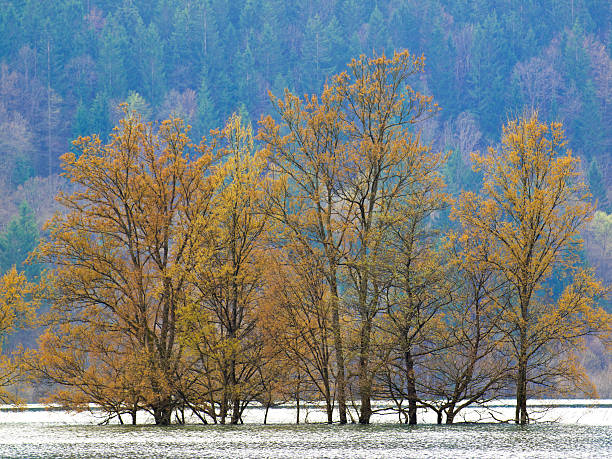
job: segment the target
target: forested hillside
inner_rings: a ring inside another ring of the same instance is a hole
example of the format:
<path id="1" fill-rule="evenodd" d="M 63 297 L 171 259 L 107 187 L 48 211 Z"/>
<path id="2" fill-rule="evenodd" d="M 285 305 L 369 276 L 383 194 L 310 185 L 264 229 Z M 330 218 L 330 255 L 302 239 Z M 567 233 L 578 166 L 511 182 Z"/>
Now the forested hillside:
<path id="1" fill-rule="evenodd" d="M 107 133 L 117 120 L 116 104 L 129 99 L 150 118 L 160 118 L 172 112 L 181 114 L 202 133 L 223 123 L 234 110 L 246 111 L 254 121 L 271 110 L 267 90 L 277 94 L 287 87 L 299 94 L 318 91 L 327 77 L 342 70 L 351 58 L 360 54 L 406 48 L 427 56 L 426 74 L 422 82 L 442 108 L 436 133 L 441 147 L 458 147 L 466 151 L 499 138 L 499 126 L 512 114 L 536 106 L 542 118 L 563 120 L 573 148 L 589 162 L 595 158 L 604 181 L 611 181 L 607 163 L 612 142 L 612 26 L 612 7 L 607 0 L 485 1 L 417 1 L 371 2 L 344 0 L 298 2 L 275 0 L 138 1 L 62 0 L 52 2 L 0 1 L 0 147 L 7 160 L 3 162 L 3 179 L 9 187 L 22 184 L 29 178 L 58 172 L 58 156 L 67 150 L 73 137 L 94 132 Z"/>

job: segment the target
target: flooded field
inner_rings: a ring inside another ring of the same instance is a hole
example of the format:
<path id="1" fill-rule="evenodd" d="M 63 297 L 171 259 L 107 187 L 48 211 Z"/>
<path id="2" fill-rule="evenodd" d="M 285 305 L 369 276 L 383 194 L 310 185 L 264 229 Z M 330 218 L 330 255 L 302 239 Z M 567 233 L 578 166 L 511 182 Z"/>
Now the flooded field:
<path id="1" fill-rule="evenodd" d="M 545 402 L 555 407 L 546 409 L 543 403 L 531 405 L 541 414 L 539 423 L 524 427 L 489 422 L 461 423 L 452 426 L 424 424 L 413 427 L 393 423 L 397 415 L 376 416 L 370 426 L 349 425 L 345 426 L 318 424 L 293 424 L 296 412 L 292 407 L 276 408 L 269 415 L 270 425 L 260 425 L 263 409 L 253 408 L 247 414 L 244 425 L 236 426 L 193 425 L 161 427 L 149 426 L 98 425 L 100 418 L 94 413 L 72 413 L 58 410 L 52 411 L 33 406 L 23 411 L 0 410 L 0 457 L 12 458 L 31 457 L 120 457 L 124 458 L 149 457 L 216 457 L 239 458 L 268 457 L 275 458 L 418 457 L 517 457 L 542 458 L 565 457 L 601 458 L 612 457 L 612 401 L 571 401 Z M 301 413 L 307 421 L 314 422 L 320 416 L 316 407 L 310 407 Z M 504 415 L 511 407 L 498 403 L 495 416 Z M 473 410 L 465 415 L 483 418 L 483 413 Z M 429 413 L 421 413 L 421 421 L 428 421 Z M 143 413 L 141 422 L 147 421 Z"/>

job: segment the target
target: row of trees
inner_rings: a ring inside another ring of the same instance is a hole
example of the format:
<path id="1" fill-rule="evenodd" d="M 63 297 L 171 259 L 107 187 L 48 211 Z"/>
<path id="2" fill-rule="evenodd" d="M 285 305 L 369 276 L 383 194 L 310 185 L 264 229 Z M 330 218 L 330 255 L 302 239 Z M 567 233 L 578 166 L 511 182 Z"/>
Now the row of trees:
<path id="1" fill-rule="evenodd" d="M 542 124 L 534 113 L 504 126 L 502 147 L 472 158 L 485 179 L 480 193 L 464 192 L 455 203 L 446 192 L 441 172 L 447 157 L 422 142 L 417 125 L 439 110 L 431 98 L 413 89 L 412 82 L 423 71 L 424 59 L 406 52 L 353 60 L 346 71 L 334 77 L 320 95 L 271 97 L 279 118 L 261 119 L 257 147 L 250 126 L 235 114 L 224 127 L 193 145 L 183 121 L 174 117 L 159 124 L 146 123 L 129 108 L 107 144 L 96 135 L 77 139 L 74 152 L 62 156 L 64 173 L 77 191 L 57 196 L 65 210 L 48 223 L 49 238 L 36 249 L 37 258 L 51 267 L 37 288 L 52 306 L 37 350 L 24 351 L 19 360 L 32 377 L 59 384 L 51 399 L 74 408 L 97 402 L 111 417 L 148 410 L 158 424 L 184 422 L 187 409 L 206 422 L 239 423 L 248 404 L 257 400 L 267 405 L 287 399 L 323 400 L 330 424 L 337 405 L 340 424 L 352 420 L 351 401 L 358 400 L 357 421 L 367 425 L 375 411 L 371 399 L 385 398 L 407 423 L 416 424 L 418 407 L 432 408 L 450 424 L 464 407 L 516 392 L 516 423 L 528 423 L 527 396 L 589 388 L 574 355 L 587 335 L 610 332 L 610 317 L 594 304 L 606 291 L 588 270 L 580 269 L 575 250 L 579 245 L 579 230 L 594 212 L 579 174 L 579 162 L 566 148 L 560 124 Z M 456 226 L 443 231 L 433 223 L 450 207 Z M 20 301 L 36 289 L 27 284 Z"/>

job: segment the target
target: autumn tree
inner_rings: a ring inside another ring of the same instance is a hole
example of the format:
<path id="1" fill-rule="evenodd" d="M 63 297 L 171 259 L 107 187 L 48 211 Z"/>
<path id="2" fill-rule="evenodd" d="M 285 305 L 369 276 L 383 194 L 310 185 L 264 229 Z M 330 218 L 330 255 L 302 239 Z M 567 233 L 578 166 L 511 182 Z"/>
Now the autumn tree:
<path id="1" fill-rule="evenodd" d="M 390 336 L 390 352 L 383 376 L 385 380 L 385 394 L 394 400 L 398 412 L 405 417 L 405 422 L 412 425 L 417 424 L 417 407 L 422 405 L 421 401 L 428 393 L 422 389 L 428 386 L 424 381 L 419 381 L 423 374 L 421 370 L 428 360 L 435 359 L 441 349 L 447 346 L 447 341 L 441 337 L 446 331 L 441 319 L 452 300 L 448 257 L 432 245 L 432 240 L 428 240 L 418 231 L 402 233 L 408 237 L 403 242 L 409 242 L 394 260 L 382 302 L 384 308 L 384 315 L 377 326 L 385 334 Z M 404 401 L 408 406 L 406 411 Z"/>
<path id="2" fill-rule="evenodd" d="M 283 225 L 284 237 L 299 245 L 305 256 L 313 258 L 321 270 L 329 289 L 329 304 L 336 370 L 336 386 L 340 423 L 347 423 L 345 343 L 341 324 L 340 271 L 349 235 L 349 223 L 345 206 L 339 194 L 339 186 L 348 161 L 346 150 L 342 142 L 342 121 L 339 113 L 341 102 L 336 92 L 327 85 L 320 97 L 310 96 L 303 100 L 286 90 L 282 100 L 271 96 L 282 121 L 280 126 L 271 116 L 261 120 L 259 137 L 266 143 L 273 169 L 278 174 L 277 193 L 270 203 L 269 211 L 272 218 Z M 288 133 L 281 132 L 281 126 Z"/>
<path id="3" fill-rule="evenodd" d="M 452 424 L 461 411 L 473 404 L 483 404 L 504 394 L 510 380 L 510 354 L 504 333 L 498 328 L 509 298 L 505 281 L 496 269 L 480 261 L 487 258 L 490 245 L 488 241 L 476 238 L 473 233 L 466 231 L 460 234 L 451 232 L 445 247 L 448 265 L 444 273 L 446 280 L 452 287 L 447 290 L 450 299 L 436 330 L 432 333 L 434 346 L 422 363 L 421 379 L 418 384 L 421 394 L 420 403 L 436 411 L 438 415 L 438 423 L 442 423 L 442 415 L 446 415 L 446 424 Z"/>
<path id="4" fill-rule="evenodd" d="M 54 266 L 48 276 L 50 286 L 48 297 L 53 309 L 47 318 L 48 328 L 41 337 L 38 350 L 29 353 L 25 360 L 36 374 L 63 386 L 60 398 L 68 404 L 80 404 L 84 401 L 100 403 L 103 407 L 120 403 L 128 410 L 145 409 L 152 414 L 157 424 L 168 424 L 179 400 L 175 388 L 185 369 L 181 357 L 181 344 L 177 339 L 177 312 L 187 300 L 184 293 L 187 271 L 183 269 L 187 247 L 192 243 L 194 226 L 190 223 L 208 213 L 215 182 L 212 168 L 216 158 L 212 147 L 203 143 L 193 147 L 187 135 L 188 130 L 180 119 L 167 120 L 158 125 L 143 122 L 139 115 L 127 110 L 107 145 L 96 135 L 77 139 L 74 143 L 76 151 L 62 156 L 64 176 L 74 184 L 75 191 L 69 195 L 60 193 L 57 198 L 65 209 L 48 222 L 49 238 L 37 248 L 38 258 Z"/>
<path id="5" fill-rule="evenodd" d="M 579 176 L 579 161 L 567 148 L 561 123 L 544 124 L 539 121 L 537 114 L 510 121 L 503 129 L 501 149 L 489 148 L 487 154 L 472 154 L 473 161 L 485 176 L 480 196 L 470 192 L 462 194 L 454 213 L 464 227 L 477 237 L 489 241 L 490 249 L 486 256 L 474 261 L 485 263 L 498 270 L 510 285 L 513 297 L 504 314 L 505 333 L 514 351 L 516 378 L 516 406 L 515 423 L 528 423 L 527 392 L 545 388 L 563 390 L 562 382 L 580 382 L 583 378 L 571 357 L 584 336 L 607 330 L 610 326 L 609 316 L 594 307 L 594 302 L 603 292 L 603 287 L 591 277 L 590 272 L 578 269 L 577 261 L 572 253 L 580 243 L 579 231 L 592 215 L 593 207 L 585 200 L 588 196 Z M 550 279 L 555 268 L 561 266 L 571 272 L 572 280 L 562 293 L 555 296 L 546 287 L 546 281 Z"/>
<path id="6" fill-rule="evenodd" d="M 10 355 L 6 353 L 5 345 L 9 336 L 19 328 L 27 326 L 32 326 L 35 322 L 35 312 L 39 305 L 38 300 L 38 285 L 29 282 L 25 274 L 16 270 L 14 265 L 0 278 L 0 350 L 1 354 L 0 359 L 0 402 L 5 403 L 14 403 L 18 400 L 4 389 L 17 382 L 20 375 L 19 367 Z"/>
<path id="7" fill-rule="evenodd" d="M 266 192 L 265 152 L 255 149 L 251 126 L 246 124 L 239 115 L 233 115 L 219 135 L 219 151 L 226 158 L 218 172 L 219 182 L 213 198 L 213 208 L 208 219 L 200 218 L 195 222 L 194 231 L 197 236 L 191 243 L 188 262 L 189 302 L 181 311 L 182 338 L 199 358 L 197 367 L 203 381 L 209 380 L 211 384 L 204 389 L 211 403 L 207 414 L 224 425 L 228 416 L 232 425 L 241 422 L 243 410 L 261 392 L 260 367 L 263 363 L 263 343 L 257 325 L 258 310 L 261 306 L 263 278 L 265 264 L 266 236 L 269 229 L 267 207 L 269 196 Z"/>
<path id="8" fill-rule="evenodd" d="M 278 347 L 277 358 L 294 364 L 292 370 L 298 382 L 307 389 L 302 392 L 312 393 L 314 397 L 324 401 L 328 425 L 333 422 L 334 395 L 333 384 L 334 379 L 331 316 L 328 285 L 317 259 L 305 255 L 300 249 L 300 245 L 287 245 L 274 254 L 276 259 L 268 271 L 267 292 L 267 313 L 263 328 Z"/>
<path id="9" fill-rule="evenodd" d="M 412 205 L 419 199 L 425 199 L 430 203 L 434 192 L 444 187 L 436 168 L 445 160 L 441 154 L 432 153 L 430 147 L 423 145 L 414 125 L 439 110 L 430 97 L 424 95 L 412 88 L 410 78 L 424 72 L 424 58 L 403 51 L 390 57 L 376 56 L 369 58 L 362 56 L 350 63 L 348 71 L 339 75 L 334 81 L 335 89 L 342 100 L 341 115 L 345 123 L 344 129 L 351 170 L 344 176 L 340 187 L 342 200 L 346 202 L 347 216 L 351 224 L 351 239 L 346 260 L 351 286 L 354 292 L 354 307 L 360 319 L 358 352 L 360 408 L 359 423 L 368 424 L 372 413 L 370 402 L 376 366 L 371 364 L 374 319 L 382 309 L 381 294 L 384 290 L 384 276 L 382 267 L 391 255 L 388 243 L 401 232 L 393 230 L 404 225 L 419 224 L 425 216 L 410 214 Z M 438 195 L 438 205 L 444 205 L 444 195 Z M 431 215 L 432 209 L 425 212 L 426 216 Z"/>
<path id="10" fill-rule="evenodd" d="M 283 100 L 272 98 L 289 135 L 281 136 L 281 127 L 270 118 L 263 120 L 260 136 L 268 145 L 274 163 L 287 183 L 275 208 L 278 219 L 283 221 L 296 240 L 301 242 L 313 256 L 321 258 L 329 285 L 337 371 L 338 398 L 341 423 L 346 421 L 345 358 L 339 319 L 339 282 L 340 268 L 346 270 L 351 290 L 351 303 L 360 319 L 358 342 L 359 390 L 361 401 L 360 422 L 368 424 L 372 413 L 370 403 L 372 381 L 374 372 L 370 364 L 373 320 L 380 310 L 380 287 L 376 270 L 384 255 L 386 230 L 392 227 L 398 217 L 396 204 L 409 194 L 412 186 L 420 180 L 421 168 L 427 169 L 435 161 L 428 158 L 429 149 L 423 146 L 413 128 L 414 124 L 438 109 L 431 99 L 409 86 L 409 78 L 423 71 L 424 59 L 405 51 L 389 57 L 360 58 L 351 62 L 347 71 L 336 76 L 330 85 L 326 85 L 320 98 L 313 95 L 302 100 L 286 91 Z"/>
<path id="11" fill-rule="evenodd" d="M 402 401 L 408 401 L 408 423 L 416 425 L 418 400 L 416 374 L 415 368 L 419 359 L 431 353 L 433 340 L 430 335 L 435 333 L 436 323 L 451 300 L 447 256 L 440 248 L 440 231 L 434 227 L 433 220 L 436 214 L 448 207 L 451 198 L 444 190 L 445 185 L 439 171 L 447 157 L 423 147 L 410 158 L 410 169 L 405 171 L 406 189 L 392 204 L 391 218 L 385 239 L 386 254 L 381 261 L 383 266 L 379 269 L 382 273 L 381 285 L 384 316 L 378 327 L 382 332 L 392 336 L 392 348 L 387 369 L 387 382 L 388 394 L 401 405 Z"/>

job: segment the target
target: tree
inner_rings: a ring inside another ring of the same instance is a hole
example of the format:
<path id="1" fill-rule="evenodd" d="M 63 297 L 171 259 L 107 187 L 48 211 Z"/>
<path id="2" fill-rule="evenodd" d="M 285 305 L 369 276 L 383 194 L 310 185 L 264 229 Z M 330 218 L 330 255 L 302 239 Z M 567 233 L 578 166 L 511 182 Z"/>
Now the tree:
<path id="1" fill-rule="evenodd" d="M 157 424 L 167 424 L 180 399 L 175 390 L 185 370 L 181 357 L 181 345 L 176 338 L 178 309 L 187 301 L 184 292 L 187 270 L 183 269 L 187 247 L 191 244 L 194 226 L 190 223 L 207 214 L 215 182 L 211 171 L 216 159 L 212 147 L 202 144 L 192 147 L 181 119 L 167 120 L 158 125 L 142 122 L 140 117 L 126 108 L 126 115 L 112 135 L 109 143 L 103 144 L 98 136 L 78 138 L 74 143 L 80 154 L 68 153 L 62 157 L 65 177 L 75 184 L 76 191 L 69 195 L 60 193 L 58 199 L 65 209 L 46 224 L 51 236 L 37 248 L 39 260 L 53 264 L 48 276 L 50 287 L 48 295 L 52 308 L 47 320 L 48 327 L 40 340 L 39 349 L 28 354 L 25 360 L 35 373 L 62 385 L 66 389 L 59 397 L 68 404 L 80 406 L 84 401 L 100 403 L 103 407 L 114 404 L 122 392 L 130 397 L 118 400 L 130 410 L 143 408 L 151 412 Z"/>
<path id="2" fill-rule="evenodd" d="M 211 129 L 215 129 L 217 126 L 219 117 L 212 98 L 211 97 L 207 81 L 208 79 L 208 72 L 206 66 L 202 70 L 202 75 L 197 97 L 197 108 L 195 124 L 200 135 L 206 135 Z"/>
<path id="3" fill-rule="evenodd" d="M 433 407 L 431 403 L 426 405 L 422 400 L 431 392 L 423 374 L 419 369 L 427 365 L 427 361 L 439 359 L 442 350 L 447 344 L 441 336 L 444 334 L 444 325 L 441 320 L 452 298 L 452 291 L 447 258 L 443 252 L 435 247 L 437 240 L 433 237 L 424 235 L 424 222 L 414 218 L 410 225 L 396 229 L 402 236 L 397 243 L 397 253 L 390 264 L 388 285 L 383 291 L 384 316 L 378 326 L 389 338 L 389 354 L 382 378 L 386 387 L 386 394 L 394 401 L 396 410 L 404 417 L 406 424 L 417 425 L 417 409 L 419 405 Z M 403 407 L 406 400 L 408 404 L 407 410 Z"/>
<path id="4" fill-rule="evenodd" d="M 14 403 L 18 401 L 3 388 L 16 382 L 19 375 L 19 368 L 15 361 L 4 352 L 6 341 L 10 334 L 21 327 L 34 325 L 35 313 L 38 306 L 37 295 L 37 285 L 29 282 L 23 272 L 18 272 L 13 265 L 0 279 L 0 350 L 1 354 L 0 359 L 0 400 L 4 403 Z"/>
<path id="5" fill-rule="evenodd" d="M 419 197 L 429 199 L 432 191 L 444 187 L 436 168 L 446 159 L 440 154 L 432 154 L 430 147 L 423 145 L 419 134 L 414 132 L 414 125 L 439 110 L 430 97 L 414 90 L 410 84 L 410 78 L 424 71 L 424 58 L 403 51 L 390 57 L 383 55 L 370 58 L 362 56 L 349 64 L 349 70 L 335 78 L 334 87 L 342 101 L 341 116 L 346 124 L 343 126 L 350 169 L 345 173 L 339 186 L 340 196 L 346 210 L 346 218 L 350 223 L 350 237 L 345 262 L 348 272 L 353 304 L 359 318 L 358 344 L 360 409 L 359 423 L 368 424 L 372 413 L 370 401 L 376 366 L 369 361 L 374 349 L 373 342 L 374 320 L 382 308 L 381 295 L 384 289 L 384 277 L 381 268 L 392 252 L 387 245 L 393 237 L 393 228 L 412 223 L 410 212 Z"/>
<path id="6" fill-rule="evenodd" d="M 605 313 L 592 307 L 594 300 L 604 292 L 601 284 L 593 280 L 589 272 L 580 270 L 571 252 L 579 245 L 579 230 L 591 218 L 593 206 L 584 200 L 587 196 L 585 185 L 579 179 L 579 159 L 573 157 L 570 150 L 564 150 L 566 144 L 561 123 L 542 124 L 535 113 L 530 116 L 510 121 L 503 129 L 501 151 L 490 147 L 487 154 L 473 154 L 472 159 L 485 175 L 480 197 L 469 191 L 462 194 L 454 214 L 471 234 L 489 241 L 490 252 L 479 260 L 499 270 L 511 287 L 512 299 L 504 315 L 505 332 L 513 349 L 516 368 L 516 406 L 515 423 L 528 423 L 527 401 L 528 391 L 547 387 L 562 390 L 561 381 L 580 382 L 581 377 L 572 361 L 572 353 L 579 346 L 582 337 L 610 329 L 610 319 Z M 555 267 L 562 265 L 572 272 L 573 280 L 559 296 L 553 298 L 545 286 Z"/>
<path id="7" fill-rule="evenodd" d="M 124 27 L 113 15 L 109 15 L 105 23 L 100 39 L 99 48 L 98 70 L 102 92 L 112 97 L 124 95 L 128 86 L 128 77 L 126 69 L 127 65 L 125 51 L 129 48 L 128 43 L 128 36 Z"/>
<path id="8" fill-rule="evenodd" d="M 341 287 L 348 292 L 342 299 L 354 308 L 360 320 L 358 333 L 359 379 L 361 403 L 360 423 L 368 423 L 371 415 L 370 397 L 375 366 L 370 365 L 373 320 L 379 312 L 381 287 L 378 267 L 384 258 L 389 228 L 402 219 L 400 203 L 408 201 L 412 191 L 429 181 L 440 157 L 429 152 L 413 129 L 413 125 L 438 109 L 431 98 L 416 91 L 407 82 L 410 77 L 423 71 L 424 59 L 404 51 L 389 58 L 383 55 L 370 58 L 362 56 L 349 64 L 348 71 L 338 75 L 324 89 L 321 97 L 309 96 L 303 101 L 286 91 L 284 100 L 272 98 L 289 134 L 281 137 L 280 128 L 270 117 L 263 121 L 260 136 L 268 145 L 273 161 L 284 181 L 283 189 L 273 207 L 277 219 L 283 222 L 292 238 L 304 245 L 304 250 L 320 260 L 329 284 L 341 422 L 345 422 L 344 349 L 339 319 L 340 312 L 339 283 L 340 270 L 344 268 L 348 282 Z"/>
<path id="9" fill-rule="evenodd" d="M 138 92 L 134 91 L 130 91 L 126 100 L 125 103 L 127 106 L 128 111 L 137 114 L 145 120 L 148 121 L 151 119 L 152 114 L 152 110 L 148 102 Z M 122 114 L 123 110 L 121 105 L 117 111 Z"/>
<path id="10" fill-rule="evenodd" d="M 12 113 L 7 111 L 4 106 L 0 104 L 0 154 L 2 154 L 4 159 L 2 168 L 0 170 L 0 177 L 5 178 L 10 185 L 15 186 L 23 184 L 29 178 L 33 175 L 33 165 L 32 158 L 34 151 L 34 137 L 30 129 L 26 120 L 18 113 Z"/>
<path id="11" fill-rule="evenodd" d="M 422 364 L 423 368 L 420 389 L 424 396 L 420 403 L 435 410 L 438 415 L 438 423 L 442 423 L 442 415 L 446 414 L 446 423 L 451 425 L 462 410 L 475 403 L 482 404 L 504 394 L 510 380 L 511 364 L 504 333 L 500 331 L 498 325 L 503 316 L 504 309 L 508 296 L 504 279 L 494 267 L 480 262 L 486 256 L 490 246 L 489 241 L 476 238 L 473 233 L 466 232 L 459 234 L 451 232 L 445 248 L 448 266 L 444 273 L 447 281 L 453 286 L 447 290 L 451 299 L 438 323 L 438 329 L 431 334 L 435 346 Z"/>
<path id="12" fill-rule="evenodd" d="M 308 19 L 305 27 L 302 48 L 302 62 L 304 66 L 304 70 L 301 76 L 303 79 L 303 87 L 308 90 L 312 90 L 321 85 L 329 73 L 332 55 L 332 45 L 327 29 L 318 14 Z"/>
<path id="13" fill-rule="evenodd" d="M 19 207 L 19 214 L 10 221 L 5 231 L 0 234 L 0 272 L 5 272 L 9 270 L 11 266 L 21 266 L 38 244 L 39 234 L 38 227 L 35 220 L 34 215 L 28 204 L 24 200 Z M 31 280 L 40 273 L 40 266 L 36 264 L 30 264 L 25 267 L 27 276 Z"/>
<path id="14" fill-rule="evenodd" d="M 192 124 L 197 121 L 196 116 L 197 108 L 197 97 L 196 92 L 190 89 L 187 89 L 180 93 L 175 90 L 170 91 L 166 96 L 158 114 L 159 118 L 176 117 L 181 118 L 188 124 Z"/>
<path id="15" fill-rule="evenodd" d="M 269 228 L 266 209 L 268 197 L 266 190 L 265 157 L 262 151 L 255 151 L 251 127 L 237 115 L 233 115 L 219 135 L 220 151 L 226 159 L 219 172 L 219 182 L 213 200 L 210 220 L 199 217 L 194 230 L 198 237 L 193 240 L 188 255 L 191 262 L 186 265 L 190 300 L 180 311 L 182 332 L 181 338 L 199 359 L 196 366 L 202 380 L 211 382 L 202 391 L 210 402 L 207 412 L 215 421 L 224 424 L 229 413 L 232 425 L 241 422 L 244 409 L 262 390 L 259 378 L 264 359 L 264 344 L 258 329 L 257 319 L 262 300 L 263 274 L 266 262 L 264 241 Z"/>
<path id="16" fill-rule="evenodd" d="M 165 90 L 165 81 L 163 51 L 163 43 L 157 29 L 152 22 L 146 28 L 142 23 L 138 23 L 135 37 L 138 51 L 138 67 L 142 91 L 149 100 L 154 103 L 159 103 L 163 97 Z"/>
<path id="17" fill-rule="evenodd" d="M 595 158 L 592 158 L 588 171 L 588 175 L 589 189 L 594 198 L 597 202 L 597 207 L 605 212 L 608 207 L 607 191 L 599 167 Z"/>
<path id="18" fill-rule="evenodd" d="M 329 294 L 328 285 L 316 258 L 309 257 L 302 252 L 299 246 L 289 244 L 273 254 L 276 260 L 268 271 L 266 320 L 262 324 L 277 349 L 277 359 L 284 360 L 293 364 L 291 369 L 299 385 L 304 379 L 308 391 L 319 395 L 324 401 L 328 425 L 333 422 L 334 395 L 333 390 L 332 344 L 332 333 Z M 298 405 L 300 391 L 296 390 Z"/>
<path id="19" fill-rule="evenodd" d="M 612 258 L 612 214 L 607 214 L 601 211 L 596 211 L 590 226 L 590 241 L 598 249 L 595 258 L 595 264 L 599 265 L 601 278 L 610 281 L 612 276 L 610 261 Z"/>
<path id="20" fill-rule="evenodd" d="M 269 116 L 261 122 L 259 136 L 266 144 L 274 170 L 279 174 L 278 192 L 270 203 L 270 213 L 273 220 L 281 224 L 283 228 L 283 237 L 289 239 L 320 266 L 329 288 L 329 304 L 336 368 L 336 390 L 338 401 L 340 423 L 345 424 L 347 420 L 346 388 L 345 347 L 340 319 L 341 314 L 340 289 L 340 268 L 348 236 L 348 225 L 345 210 L 339 196 L 338 184 L 346 168 L 346 152 L 341 142 L 341 120 L 339 115 L 340 103 L 332 88 L 326 87 L 320 99 L 313 95 L 303 100 L 286 90 L 283 99 L 272 97 L 272 102 L 281 117 L 283 125 L 289 131 L 288 135 L 281 135 L 281 127 Z"/>

